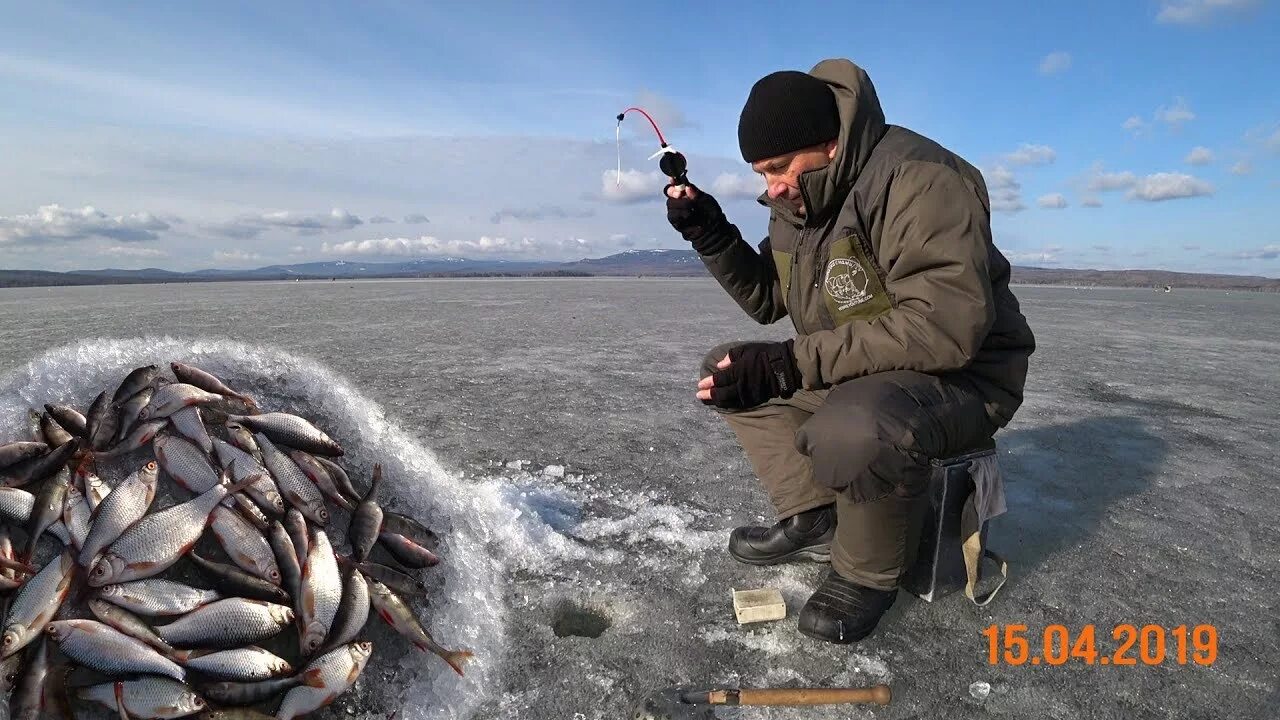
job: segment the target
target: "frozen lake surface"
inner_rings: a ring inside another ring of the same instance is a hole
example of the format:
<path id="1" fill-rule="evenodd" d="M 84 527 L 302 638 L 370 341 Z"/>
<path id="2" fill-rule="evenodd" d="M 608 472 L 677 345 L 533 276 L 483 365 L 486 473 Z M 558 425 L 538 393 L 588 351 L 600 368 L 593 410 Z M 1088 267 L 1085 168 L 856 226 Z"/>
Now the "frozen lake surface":
<path id="1" fill-rule="evenodd" d="M 317 717 L 441 718 L 615 719 L 650 689 L 676 684 L 758 687 L 892 684 L 890 706 L 720 710 L 722 718 L 1274 718 L 1280 648 L 1280 540 L 1276 449 L 1280 431 L 1280 296 L 1242 293 L 1016 287 L 1037 339 L 1025 404 L 1014 422 L 997 436 L 1010 511 L 992 524 L 991 544 L 1011 562 L 1009 582 L 991 605 L 979 609 L 958 594 L 931 604 L 903 594 L 876 634 L 852 648 L 815 643 L 796 632 L 795 617 L 822 572 L 814 565 L 751 568 L 731 561 L 723 550 L 730 529 L 746 522 L 768 521 L 769 506 L 729 428 L 694 398 L 698 364 L 705 350 L 725 340 L 790 337 L 789 322 L 758 327 L 710 279 L 606 279 L 600 278 L 203 284 L 0 290 L 0 440 L 25 432 L 26 408 L 57 399 L 82 405 L 137 364 L 181 360 L 208 367 L 274 406 L 310 416 L 348 448 L 354 468 L 385 464 L 390 507 L 420 516 L 444 536 L 441 565 L 422 572 L 432 596 L 419 615 L 438 641 L 477 652 L 461 679 L 434 656 L 413 650 L 372 615 L 366 633 L 375 643 L 374 657 L 354 692 Z M 1169 645 L 1163 662 L 1120 666 L 989 663 L 984 627 L 1024 624 L 1037 651 L 1046 626 L 1096 627 L 1098 655 L 1114 654 L 1116 625 L 1162 626 Z M 778 586 L 789 607 L 784 621 L 740 628 L 733 617 L 731 590 Z M 1173 628 L 1214 625 L 1218 655 L 1210 666 L 1177 663 Z"/>

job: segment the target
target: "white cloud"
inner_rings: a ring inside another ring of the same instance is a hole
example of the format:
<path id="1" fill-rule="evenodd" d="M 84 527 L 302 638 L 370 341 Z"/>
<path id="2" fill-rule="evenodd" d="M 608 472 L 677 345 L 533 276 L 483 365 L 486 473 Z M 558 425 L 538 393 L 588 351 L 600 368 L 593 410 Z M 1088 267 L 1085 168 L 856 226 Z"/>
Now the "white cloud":
<path id="1" fill-rule="evenodd" d="M 1184 98 L 1177 97 L 1172 107 L 1162 106 L 1158 108 L 1155 114 L 1156 119 L 1176 129 L 1185 123 L 1195 119 L 1196 115 L 1191 111 Z"/>
<path id="2" fill-rule="evenodd" d="M 1039 67 L 1041 73 L 1047 75 L 1062 72 L 1070 68 L 1072 60 L 1071 56 L 1068 52 L 1062 51 L 1056 51 L 1050 53 L 1043 58 Z"/>
<path id="3" fill-rule="evenodd" d="M 1055 246 L 1050 246 L 1037 251 L 1030 251 L 1006 253 L 1006 258 L 1012 263 L 1020 262 L 1025 263 L 1030 262 L 1044 264 L 1059 264 L 1061 255 L 1063 248 Z"/>
<path id="4" fill-rule="evenodd" d="M 491 223 L 498 224 L 509 218 L 518 221 L 532 222 L 553 219 L 577 219 L 594 217 L 596 212 L 592 209 L 570 209 L 557 205 L 544 205 L 539 207 L 529 208 L 504 208 L 493 214 L 490 218 Z"/>
<path id="5" fill-rule="evenodd" d="M 243 263 L 261 259 L 261 254 L 248 251 L 238 248 L 226 250 L 216 250 L 212 253 L 212 257 L 215 262 L 224 263 Z"/>
<path id="6" fill-rule="evenodd" d="M 1185 162 L 1192 165 L 1206 165 L 1211 163 L 1214 158 L 1212 151 L 1208 148 L 1201 146 L 1197 146 L 1191 150 L 1185 158 Z"/>
<path id="7" fill-rule="evenodd" d="M 76 209 L 64 208 L 56 203 L 39 207 L 35 213 L 28 215 L 0 216 L 0 244 L 42 244 L 83 240 L 94 236 L 122 242 L 154 241 L 160 238 L 158 233 L 171 227 L 169 223 L 149 213 L 141 213 L 124 216 L 111 216 L 91 206 Z"/>
<path id="8" fill-rule="evenodd" d="M 325 242 L 320 250 L 325 255 L 379 257 L 420 257 L 427 256 L 474 257 L 479 256 L 502 257 L 515 255 L 526 256 L 539 256 L 570 251 L 588 252 L 593 244 L 582 238 L 571 237 L 558 240 L 541 240 L 531 237 L 513 238 L 482 236 L 476 240 L 442 239 L 429 236 L 423 236 L 418 238 L 389 238 L 356 240 L 333 244 Z"/>
<path id="9" fill-rule="evenodd" d="M 1142 178 L 1133 186 L 1127 195 L 1131 199 L 1150 201 L 1158 201 L 1211 195 L 1214 189 L 1209 183 L 1186 174 L 1176 173 L 1155 173 Z"/>
<path id="10" fill-rule="evenodd" d="M 413 213 L 405 216 L 404 221 L 405 224 L 425 224 L 431 221 L 424 215 L 420 213 Z"/>
<path id="11" fill-rule="evenodd" d="M 987 175 L 991 188 L 1020 190 L 1020 185 L 1012 171 L 1002 165 L 997 165 L 989 171 Z"/>
<path id="12" fill-rule="evenodd" d="M 662 200 L 662 188 L 667 184 L 668 178 L 659 171 L 643 172 L 636 170 L 624 170 L 620 177 L 616 170 L 606 170 L 602 176 L 601 196 L 604 200 L 615 203 L 627 204 L 641 202 Z"/>
<path id="13" fill-rule="evenodd" d="M 170 255 L 166 251 L 156 248 L 150 248 L 137 246 L 121 245 L 107 246 L 98 249 L 98 254 L 103 255 L 121 257 L 164 257 Z"/>
<path id="14" fill-rule="evenodd" d="M 1087 190 L 1091 192 L 1104 192 L 1120 190 L 1132 187 L 1137 183 L 1137 177 L 1131 172 L 1127 171 L 1115 173 L 1103 172 L 1096 166 L 1088 183 Z"/>
<path id="15" fill-rule="evenodd" d="M 1006 188 L 1004 189 L 997 189 L 990 194 L 991 208 L 994 212 L 1015 213 L 1023 210 L 1027 207 L 1022 201 L 1020 193 L 1015 190 Z"/>
<path id="16" fill-rule="evenodd" d="M 1037 201 L 1038 207 L 1049 209 L 1062 209 L 1068 206 L 1066 198 L 1060 193 L 1054 193 L 1041 196 Z"/>
<path id="17" fill-rule="evenodd" d="M 1050 146 L 1022 143 L 1016 151 L 1005 155 L 1005 160 L 1015 166 L 1036 166 L 1050 164 L 1056 159 L 1056 152 Z"/>
<path id="18" fill-rule="evenodd" d="M 1197 25 L 1206 24 L 1212 17 L 1228 12 L 1248 9 L 1258 4 L 1256 0 L 1162 0 L 1156 19 L 1158 23 L 1172 24 Z"/>
<path id="19" fill-rule="evenodd" d="M 1233 175 L 1241 176 L 1250 174 L 1252 171 L 1252 164 L 1247 160 L 1242 160 L 1233 165 L 1230 171 Z"/>
<path id="20" fill-rule="evenodd" d="M 371 224 L 383 224 L 394 223 L 394 220 L 388 217 L 379 215 L 372 217 L 367 221 Z"/>
<path id="21" fill-rule="evenodd" d="M 766 185 L 762 176 L 754 173 L 748 174 L 720 173 L 712 183 L 710 192 L 721 200 L 736 198 L 756 198 L 766 190 Z"/>
<path id="22" fill-rule="evenodd" d="M 1270 260 L 1280 258 L 1280 244 L 1270 244 L 1257 249 L 1239 252 L 1231 256 L 1237 259 L 1265 259 Z"/>
<path id="23" fill-rule="evenodd" d="M 1144 134 L 1148 126 L 1146 122 L 1139 116 L 1134 115 L 1128 118 L 1122 125 L 1123 129 L 1131 132 L 1136 135 Z"/>
<path id="24" fill-rule="evenodd" d="M 1100 199 L 1096 197 L 1091 196 L 1089 197 L 1085 197 L 1081 202 L 1081 206 L 1088 208 L 1101 208 L 1103 205 Z"/>
<path id="25" fill-rule="evenodd" d="M 255 239 L 265 231 L 274 229 L 287 230 L 300 235 L 312 235 L 327 232 L 339 232 L 352 229 L 364 223 L 360 218 L 342 209 L 335 208 L 326 214 L 302 214 L 286 211 L 276 211 L 252 215 L 246 215 L 225 223 L 214 224 L 206 226 L 207 230 L 219 235 L 236 239 Z"/>

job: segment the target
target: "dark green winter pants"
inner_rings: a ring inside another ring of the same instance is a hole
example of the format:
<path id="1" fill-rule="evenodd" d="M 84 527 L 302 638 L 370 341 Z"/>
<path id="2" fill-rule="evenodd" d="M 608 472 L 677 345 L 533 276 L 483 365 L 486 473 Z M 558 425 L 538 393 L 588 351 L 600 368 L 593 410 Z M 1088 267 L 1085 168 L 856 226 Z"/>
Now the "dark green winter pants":
<path id="1" fill-rule="evenodd" d="M 959 454 L 988 440 L 998 430 L 986 414 L 982 397 L 962 374 L 938 376 L 911 371 L 895 371 L 863 376 L 820 391 L 800 390 L 786 400 L 775 398 L 755 408 L 721 412 L 738 438 L 756 474 L 766 490 L 779 520 L 815 507 L 836 503 L 838 527 L 832 549 L 832 567 L 841 575 L 860 584 L 885 590 L 897 587 L 900 578 L 914 560 L 927 499 L 931 459 Z M 734 342 L 715 347 L 704 359 L 700 377 L 709 376 Z"/>

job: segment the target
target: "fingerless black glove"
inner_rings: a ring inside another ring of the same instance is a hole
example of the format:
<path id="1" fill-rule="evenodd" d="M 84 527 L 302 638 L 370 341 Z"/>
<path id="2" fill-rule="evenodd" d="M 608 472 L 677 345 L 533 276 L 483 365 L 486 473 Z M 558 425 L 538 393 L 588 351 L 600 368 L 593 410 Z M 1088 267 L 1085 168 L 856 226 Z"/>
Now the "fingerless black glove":
<path id="1" fill-rule="evenodd" d="M 774 397 L 788 398 L 801 387 L 802 377 L 794 358 L 794 340 L 782 342 L 766 342 L 750 343 L 732 348 L 728 353 L 730 361 L 729 367 L 714 373 L 710 400 L 701 400 L 705 404 L 725 408 L 747 408 L 759 405 Z"/>
<path id="2" fill-rule="evenodd" d="M 716 199 L 711 195 L 691 185 L 696 190 L 697 196 L 693 199 L 683 196 L 674 199 L 667 194 L 667 218 L 673 228 L 701 254 L 706 255 L 718 252 L 726 247 L 732 242 L 735 228 L 728 221 Z"/>

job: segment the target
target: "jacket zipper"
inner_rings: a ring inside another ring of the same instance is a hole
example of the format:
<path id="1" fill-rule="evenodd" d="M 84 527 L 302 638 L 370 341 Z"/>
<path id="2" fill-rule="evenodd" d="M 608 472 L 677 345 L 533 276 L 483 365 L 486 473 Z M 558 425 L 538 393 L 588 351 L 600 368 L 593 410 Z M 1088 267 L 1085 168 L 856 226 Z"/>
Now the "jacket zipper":
<path id="1" fill-rule="evenodd" d="M 797 288 L 805 283 L 796 281 L 801 277 L 796 271 L 804 246 L 807 232 L 807 228 L 802 227 L 795 251 L 792 255 L 790 276 L 792 280 L 790 284 L 788 305 L 795 310 L 799 310 L 799 315 L 794 316 L 798 322 L 798 332 L 802 335 L 809 334 L 805 320 L 805 308 L 802 304 L 797 302 Z"/>

